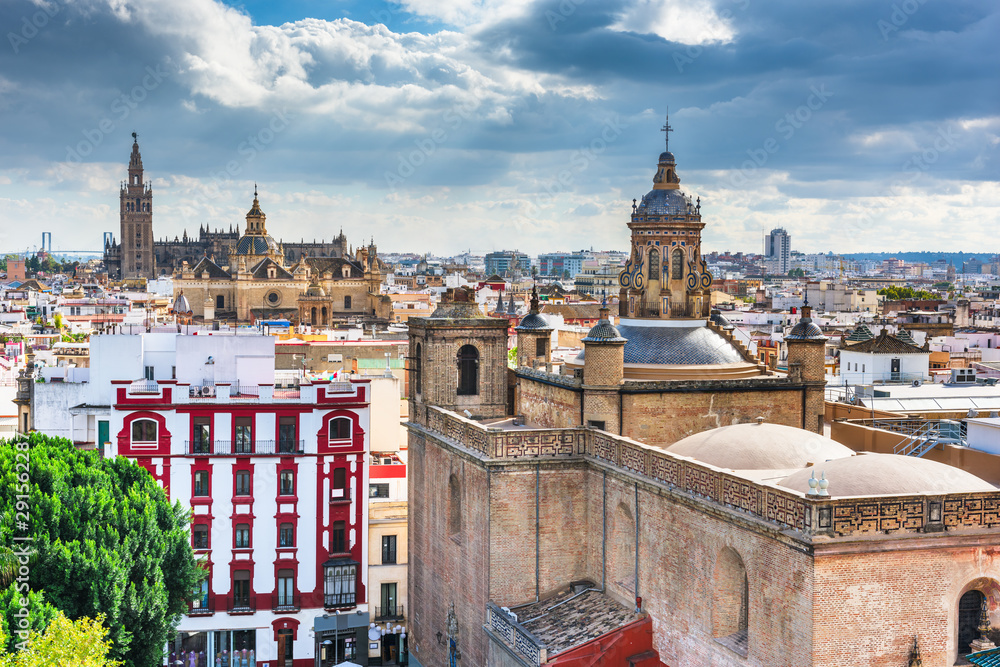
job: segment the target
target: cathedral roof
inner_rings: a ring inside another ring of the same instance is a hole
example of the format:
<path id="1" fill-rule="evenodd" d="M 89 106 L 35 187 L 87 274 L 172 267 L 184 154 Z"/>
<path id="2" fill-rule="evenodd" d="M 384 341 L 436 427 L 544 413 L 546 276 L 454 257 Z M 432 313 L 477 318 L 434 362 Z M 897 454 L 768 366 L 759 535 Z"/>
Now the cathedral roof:
<path id="1" fill-rule="evenodd" d="M 678 189 L 654 189 L 642 197 L 635 214 L 660 215 L 683 215 L 695 213 L 695 206 L 691 199 Z"/>
<path id="2" fill-rule="evenodd" d="M 196 278 L 201 276 L 203 273 L 208 272 L 211 279 L 230 279 L 231 275 L 225 270 L 216 264 L 207 257 L 203 257 L 192 270 Z"/>
<path id="3" fill-rule="evenodd" d="M 267 270 L 270 265 L 276 267 L 276 274 L 275 279 L 290 280 L 295 277 L 279 264 L 270 258 L 265 258 L 249 270 L 254 278 L 261 279 L 268 279 Z"/>
<path id="4" fill-rule="evenodd" d="M 974 475 L 959 468 L 919 457 L 876 453 L 866 453 L 861 455 L 824 462 L 821 457 L 814 458 L 815 465 L 793 473 L 781 481 L 779 485 L 808 494 L 810 477 L 814 476 L 818 479 L 823 475 L 829 482 L 828 492 L 833 496 L 857 496 L 911 494 L 938 494 L 997 491 L 994 486 Z"/>
<path id="5" fill-rule="evenodd" d="M 318 274 L 318 278 L 322 279 L 322 275 L 327 272 L 331 273 L 334 279 L 338 279 L 343 278 L 343 267 L 347 265 L 350 269 L 350 278 L 363 278 L 364 272 L 362 268 L 356 263 L 346 258 L 314 257 L 307 257 L 302 260 L 309 265 L 314 274 Z"/>
<path id="6" fill-rule="evenodd" d="M 279 253 L 280 251 L 278 244 L 270 235 L 244 235 L 238 241 L 233 252 L 237 255 L 262 255 Z"/>
<path id="7" fill-rule="evenodd" d="M 854 452 L 845 446 L 821 435 L 795 427 L 769 423 L 742 423 L 708 430 L 684 438 L 667 449 L 670 453 L 689 457 L 720 468 L 735 470 L 785 470 L 803 468 L 809 464 L 855 456 Z"/>
<path id="8" fill-rule="evenodd" d="M 637 324 L 619 324 L 619 332 L 629 341 L 624 350 L 624 364 L 692 365 L 729 364 L 740 363 L 744 361 L 743 357 L 736 347 L 720 334 L 703 325 L 685 326 L 644 326 Z"/>

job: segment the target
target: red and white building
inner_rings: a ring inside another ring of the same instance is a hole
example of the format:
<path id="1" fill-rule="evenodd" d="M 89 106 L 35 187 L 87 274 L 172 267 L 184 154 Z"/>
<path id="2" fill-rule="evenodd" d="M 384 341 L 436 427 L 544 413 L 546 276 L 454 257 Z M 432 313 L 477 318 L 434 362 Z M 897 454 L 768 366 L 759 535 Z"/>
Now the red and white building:
<path id="1" fill-rule="evenodd" d="M 141 359 L 136 366 L 134 343 L 123 341 L 128 353 L 122 354 L 120 380 L 111 372 L 110 444 L 105 455 L 125 455 L 147 469 L 167 490 L 170 498 L 192 508 L 191 542 L 210 572 L 188 614 L 179 624 L 177 641 L 167 648 L 168 660 L 204 667 L 220 664 L 280 667 L 310 667 L 316 664 L 315 643 L 309 632 L 317 616 L 346 612 L 364 617 L 365 632 L 368 618 L 368 506 L 372 378 L 336 382 L 274 377 L 274 338 L 267 336 L 176 335 L 170 340 L 159 337 L 138 345 Z M 337 654 L 367 665 L 365 633 L 338 636 Z"/>

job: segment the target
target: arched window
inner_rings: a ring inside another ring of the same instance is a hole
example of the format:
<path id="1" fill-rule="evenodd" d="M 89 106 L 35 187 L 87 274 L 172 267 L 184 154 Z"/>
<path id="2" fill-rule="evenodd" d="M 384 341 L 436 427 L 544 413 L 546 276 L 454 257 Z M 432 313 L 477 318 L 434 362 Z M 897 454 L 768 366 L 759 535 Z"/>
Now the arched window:
<path id="1" fill-rule="evenodd" d="M 985 599 L 983 593 L 977 590 L 970 590 L 963 595 L 959 601 L 958 618 L 958 655 L 963 656 L 971 652 L 971 642 L 979 636 L 978 628 L 980 619 L 982 606 Z"/>
<path id="2" fill-rule="evenodd" d="M 458 535 L 461 531 L 462 516 L 461 497 L 461 488 L 457 476 L 453 474 L 449 477 L 448 526 L 450 535 Z"/>
<path id="3" fill-rule="evenodd" d="M 734 549 L 726 547 L 719 552 L 714 569 L 714 583 L 712 603 L 712 633 L 716 640 L 741 655 L 747 655 L 749 642 L 748 629 L 749 603 L 749 583 L 747 573 L 742 559 Z"/>
<path id="4" fill-rule="evenodd" d="M 479 351 L 472 345 L 466 345 L 459 349 L 458 358 L 459 374 L 458 395 L 478 395 L 478 381 Z"/>
<path id="5" fill-rule="evenodd" d="M 649 252 L 649 280 L 658 280 L 660 277 L 660 272 L 659 251 L 653 247 Z"/>
<path id="6" fill-rule="evenodd" d="M 311 312 L 310 324 L 318 324 L 317 315 L 317 311 L 316 307 L 312 307 Z"/>
<path id="7" fill-rule="evenodd" d="M 345 310 L 350 310 L 352 306 L 352 300 L 350 295 L 344 297 L 344 306 Z"/>
<path id="8" fill-rule="evenodd" d="M 683 279 L 683 266 L 684 256 L 683 252 L 679 247 L 672 252 L 672 257 L 671 262 L 672 266 L 671 279 L 676 280 Z"/>
<path id="9" fill-rule="evenodd" d="M 157 441 L 157 422 L 147 419 L 140 419 L 132 422 L 132 443 L 148 443 Z"/>
<path id="10" fill-rule="evenodd" d="M 329 439 L 336 439 L 341 440 L 351 438 L 351 420 L 345 417 L 341 417 L 330 420 L 329 425 Z"/>
<path id="11" fill-rule="evenodd" d="M 321 309 L 321 320 L 323 326 L 327 325 L 328 313 L 327 308 L 328 307 L 324 306 Z"/>
<path id="12" fill-rule="evenodd" d="M 416 346 L 416 352 L 413 361 L 413 381 L 415 384 L 415 393 L 419 395 L 422 393 L 422 379 L 421 356 L 422 348 L 419 342 Z"/>

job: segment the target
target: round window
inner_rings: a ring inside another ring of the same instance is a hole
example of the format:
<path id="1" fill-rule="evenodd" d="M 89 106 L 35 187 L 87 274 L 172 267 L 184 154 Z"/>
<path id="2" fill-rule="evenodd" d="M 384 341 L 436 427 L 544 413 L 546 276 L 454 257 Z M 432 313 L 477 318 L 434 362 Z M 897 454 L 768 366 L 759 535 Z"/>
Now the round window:
<path id="1" fill-rule="evenodd" d="M 270 292 L 266 297 L 269 303 L 276 305 L 280 301 L 280 297 L 279 293 L 275 292 Z"/>

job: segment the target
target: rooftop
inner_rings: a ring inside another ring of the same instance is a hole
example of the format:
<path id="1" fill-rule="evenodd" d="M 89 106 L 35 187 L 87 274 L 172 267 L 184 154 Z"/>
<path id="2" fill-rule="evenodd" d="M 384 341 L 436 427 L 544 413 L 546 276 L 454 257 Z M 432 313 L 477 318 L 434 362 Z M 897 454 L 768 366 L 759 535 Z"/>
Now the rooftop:
<path id="1" fill-rule="evenodd" d="M 600 591 L 588 589 L 581 593 L 574 593 L 572 587 L 568 587 L 553 595 L 534 603 L 511 609 L 517 614 L 520 625 L 533 634 L 548 650 L 549 657 L 612 631 L 638 618 L 639 614 L 633 610 L 625 607 Z"/>

